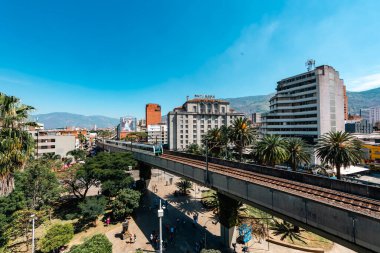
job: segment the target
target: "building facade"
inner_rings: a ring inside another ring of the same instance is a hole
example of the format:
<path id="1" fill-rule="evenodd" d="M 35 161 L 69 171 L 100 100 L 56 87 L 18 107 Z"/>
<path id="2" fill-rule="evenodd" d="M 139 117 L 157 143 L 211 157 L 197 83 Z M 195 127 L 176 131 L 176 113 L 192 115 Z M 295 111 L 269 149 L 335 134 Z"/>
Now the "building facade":
<path id="1" fill-rule="evenodd" d="M 148 139 L 148 143 L 153 144 L 167 144 L 168 142 L 168 136 L 167 125 L 165 124 L 157 124 L 155 125 L 148 125 L 147 128 Z"/>
<path id="2" fill-rule="evenodd" d="M 29 132 L 33 137 L 36 143 L 35 151 L 35 155 L 37 158 L 41 156 L 46 153 L 51 153 L 59 155 L 62 157 L 66 157 L 68 152 L 77 148 L 77 139 L 75 135 L 61 135 L 60 131 L 48 130 L 34 130 Z"/>
<path id="3" fill-rule="evenodd" d="M 344 131 L 344 87 L 343 80 L 339 78 L 339 74 L 332 66 L 322 65 L 310 71 L 281 80 L 277 84 L 277 92 L 270 100 L 270 112 L 262 115 L 262 126 L 259 131 L 263 134 L 276 134 L 285 137 L 300 137 L 311 143 L 316 141 L 319 136 L 330 131 Z"/>
<path id="4" fill-rule="evenodd" d="M 244 113 L 237 113 L 230 108 L 229 102 L 214 98 L 214 96 L 203 96 L 199 95 L 194 98 L 186 101 L 182 106 L 176 108 L 172 111 L 168 113 L 167 122 L 168 120 L 168 139 L 169 149 L 174 150 L 185 150 L 190 144 L 194 143 L 201 145 L 202 138 L 207 132 L 209 130 L 216 127 L 220 127 L 224 125 L 229 126 L 235 118 L 244 117 Z"/>
<path id="5" fill-rule="evenodd" d="M 344 103 L 344 120 L 348 120 L 349 115 L 348 110 L 348 99 L 346 91 L 346 87 L 347 86 L 343 85 L 343 89 Z"/>
<path id="6" fill-rule="evenodd" d="M 369 134 L 373 132 L 373 125 L 366 120 L 362 120 L 358 121 L 350 121 L 345 123 L 345 131 L 351 133 L 358 133 Z"/>
<path id="7" fill-rule="evenodd" d="M 377 124 L 375 123 L 380 122 L 380 107 L 371 107 L 373 108 L 369 108 L 369 122 L 372 124 Z"/>
<path id="8" fill-rule="evenodd" d="M 160 123 L 161 123 L 161 106 L 157 104 L 153 104 L 151 103 L 146 105 L 145 113 L 146 115 L 146 126 L 151 125 L 156 125 Z"/>
<path id="9" fill-rule="evenodd" d="M 261 118 L 262 117 L 261 113 L 252 113 L 251 118 L 252 124 L 255 126 L 260 126 L 262 121 Z"/>

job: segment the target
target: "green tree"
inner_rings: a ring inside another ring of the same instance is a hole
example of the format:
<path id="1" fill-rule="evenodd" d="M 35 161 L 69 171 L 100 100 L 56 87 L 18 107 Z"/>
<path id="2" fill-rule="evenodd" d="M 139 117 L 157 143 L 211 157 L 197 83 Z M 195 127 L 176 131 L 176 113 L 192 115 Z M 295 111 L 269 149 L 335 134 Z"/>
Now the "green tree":
<path id="1" fill-rule="evenodd" d="M 75 161 L 80 161 L 80 160 L 82 161 L 86 159 L 86 151 L 78 149 L 76 149 L 68 151 L 66 155 L 69 156 L 75 157 L 74 158 Z"/>
<path id="2" fill-rule="evenodd" d="M 58 200 L 60 196 L 61 190 L 60 184 L 57 179 L 55 174 L 50 169 L 46 164 L 37 161 L 32 163 L 27 167 L 25 171 L 17 175 L 17 179 L 19 182 L 19 188 L 24 194 L 28 204 L 29 208 L 37 210 L 43 208 L 48 208 Z"/>
<path id="3" fill-rule="evenodd" d="M 74 234 L 74 229 L 72 224 L 68 223 L 64 224 L 55 224 L 51 227 L 47 231 L 45 236 L 41 239 L 39 243 L 40 249 L 43 252 L 53 252 L 51 251 L 57 252 L 57 250 L 61 247 L 65 245 L 73 238 Z"/>
<path id="4" fill-rule="evenodd" d="M 272 166 L 274 167 L 276 164 L 280 164 L 288 160 L 289 154 L 287 149 L 287 145 L 285 139 L 277 135 L 265 135 L 261 140 L 256 143 L 254 152 L 255 160 L 262 164 Z"/>
<path id="5" fill-rule="evenodd" d="M 230 137 L 235 146 L 238 151 L 239 155 L 239 159 L 241 162 L 242 158 L 242 155 L 244 148 L 248 145 L 252 144 L 255 140 L 257 135 L 255 130 L 251 125 L 250 120 L 249 122 L 247 118 L 245 118 L 239 117 L 241 118 L 236 118 L 233 122 L 231 126 L 230 135 Z"/>
<path id="6" fill-rule="evenodd" d="M 181 179 L 181 181 L 177 182 L 176 185 L 179 190 L 183 195 L 187 195 L 188 190 L 192 188 L 192 182 L 186 179 Z"/>
<path id="7" fill-rule="evenodd" d="M 80 245 L 73 246 L 70 250 L 69 253 L 112 253 L 112 244 L 105 235 L 101 234 L 97 234 L 88 239 L 83 243 Z"/>
<path id="8" fill-rule="evenodd" d="M 203 153 L 201 148 L 197 143 L 193 143 L 191 144 L 187 147 L 187 148 L 186 152 L 191 154 L 200 155 Z"/>
<path id="9" fill-rule="evenodd" d="M 135 209 L 139 207 L 139 203 L 141 195 L 141 193 L 137 191 L 130 189 L 122 189 L 124 190 L 120 190 L 116 197 L 112 202 L 111 206 L 114 217 L 118 220 L 122 220 L 126 218 L 126 216 L 131 215 L 134 210 Z"/>
<path id="10" fill-rule="evenodd" d="M 69 168 L 64 172 L 60 176 L 61 180 L 64 184 L 66 190 L 71 193 L 77 198 L 81 199 L 85 199 L 90 188 L 94 186 L 99 186 L 100 183 L 97 176 L 97 170 L 92 166 L 88 166 L 87 164 L 81 165 L 83 164 L 75 164 Z"/>
<path id="11" fill-rule="evenodd" d="M 89 166 L 96 174 L 96 178 L 101 182 L 102 188 L 102 194 L 109 197 L 114 197 L 119 190 L 130 187 L 134 180 L 130 175 L 129 172 L 130 167 L 134 167 L 138 164 L 133 158 L 131 153 L 114 153 L 100 152 L 95 157 L 89 158 L 86 161 L 85 166 Z"/>
<path id="12" fill-rule="evenodd" d="M 24 130 L 25 126 L 30 125 L 35 125 L 35 123 L 27 122 L 29 112 L 31 112 L 34 108 L 30 106 L 21 104 L 19 99 L 13 96 L 8 96 L 0 92 L 0 196 L 5 196 L 11 193 L 14 188 L 14 181 L 13 174 L 17 171 L 23 168 L 27 161 L 33 153 L 34 147 L 34 141 L 32 137 L 28 132 Z"/>
<path id="13" fill-rule="evenodd" d="M 50 152 L 48 153 L 44 153 L 41 158 L 43 160 L 60 160 L 61 158 L 62 157 L 58 154 L 53 153 L 55 152 Z"/>
<path id="14" fill-rule="evenodd" d="M 98 217 L 98 216 L 104 213 L 107 202 L 105 198 L 103 197 L 89 197 L 83 202 L 79 204 L 80 211 L 82 216 L 83 221 L 95 222 L 95 224 Z"/>
<path id="15" fill-rule="evenodd" d="M 309 164 L 310 160 L 310 155 L 311 154 L 306 151 L 306 145 L 304 141 L 302 139 L 298 138 L 290 138 L 286 140 L 286 148 L 288 152 L 289 156 L 288 157 L 288 161 L 293 171 L 296 171 L 298 167 L 301 163 L 308 164 Z"/>
<path id="16" fill-rule="evenodd" d="M 217 194 L 218 198 L 219 208 L 219 217 L 220 223 L 224 226 L 228 228 L 230 228 L 237 225 L 239 221 L 239 211 L 240 211 L 243 204 L 239 201 L 231 198 L 219 192 Z"/>
<path id="17" fill-rule="evenodd" d="M 340 131 L 336 132 L 332 131 L 321 136 L 318 140 L 315 151 L 316 156 L 325 164 L 329 164 L 335 167 L 337 171 L 337 178 L 340 179 L 341 177 L 341 168 L 346 167 L 360 163 L 362 159 L 363 155 L 362 146 L 360 141 L 348 133 Z"/>

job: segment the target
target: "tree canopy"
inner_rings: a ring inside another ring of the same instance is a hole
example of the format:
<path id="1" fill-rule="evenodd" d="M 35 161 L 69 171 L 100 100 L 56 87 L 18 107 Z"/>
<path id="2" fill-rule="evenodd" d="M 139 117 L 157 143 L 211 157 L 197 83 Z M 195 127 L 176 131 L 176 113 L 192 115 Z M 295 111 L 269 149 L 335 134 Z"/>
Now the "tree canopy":
<path id="1" fill-rule="evenodd" d="M 69 253 L 112 253 L 112 244 L 105 235 L 101 234 L 97 234 L 88 239 L 83 243 L 80 245 L 73 246 L 70 250 Z"/>
<path id="2" fill-rule="evenodd" d="M 55 224 L 51 227 L 47 231 L 45 236 L 41 239 L 39 243 L 40 247 L 40 250 L 45 253 L 50 252 L 59 248 L 65 245 L 73 238 L 74 234 L 74 229 L 72 224 L 68 223 L 64 224 Z"/>
<path id="3" fill-rule="evenodd" d="M 124 189 L 119 191 L 116 197 L 112 202 L 112 210 L 114 217 L 118 220 L 122 220 L 132 213 L 139 205 L 141 194 L 140 192 L 130 189 Z"/>

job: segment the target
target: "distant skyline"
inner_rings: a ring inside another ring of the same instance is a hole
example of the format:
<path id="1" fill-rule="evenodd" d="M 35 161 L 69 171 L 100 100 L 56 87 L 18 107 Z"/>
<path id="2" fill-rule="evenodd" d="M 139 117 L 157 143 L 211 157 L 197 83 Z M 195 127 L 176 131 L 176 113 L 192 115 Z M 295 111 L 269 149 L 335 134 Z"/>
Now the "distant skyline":
<path id="1" fill-rule="evenodd" d="M 378 15 L 380 1 L 253 1 L 249 0 L 231 1 L 187 1 L 183 0 L 161 1 L 57 1 L 41 0 L 20 2 L 11 0 L 0 1 L 0 91 L 21 98 L 23 103 L 37 107 L 35 114 L 54 112 L 67 112 L 88 115 L 102 115 L 117 118 L 126 114 L 144 118 L 145 103 L 159 103 L 164 114 L 185 102 L 187 96 L 191 97 L 195 94 L 210 94 L 220 98 L 228 98 L 274 93 L 277 81 L 289 76 L 306 71 L 305 62 L 308 58 L 316 59 L 316 66 L 326 64 L 337 68 L 349 91 L 359 91 L 380 87 L 380 19 Z"/>

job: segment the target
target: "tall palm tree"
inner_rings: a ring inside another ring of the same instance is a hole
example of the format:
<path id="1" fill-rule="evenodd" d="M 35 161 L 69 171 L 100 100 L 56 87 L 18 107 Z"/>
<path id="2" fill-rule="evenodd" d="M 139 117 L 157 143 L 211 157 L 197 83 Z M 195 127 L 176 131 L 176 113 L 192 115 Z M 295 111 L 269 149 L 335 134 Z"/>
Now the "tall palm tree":
<path id="1" fill-rule="evenodd" d="M 202 141 L 204 145 L 212 155 L 217 157 L 220 155 L 223 143 L 222 140 L 223 136 L 222 135 L 222 129 L 217 127 L 208 131 L 204 137 L 203 137 Z"/>
<path id="2" fill-rule="evenodd" d="M 248 145 L 252 144 L 256 138 L 256 132 L 254 128 L 251 125 L 250 120 L 249 122 L 247 118 L 240 117 L 235 119 L 232 124 L 231 127 L 230 137 L 233 142 L 239 153 L 239 158 L 240 162 L 242 159 L 242 155 L 244 148 Z"/>
<path id="3" fill-rule="evenodd" d="M 337 178 L 340 179 L 341 177 L 341 168 L 350 166 L 358 164 L 362 160 L 363 154 L 361 142 L 357 139 L 348 133 L 342 131 L 334 132 L 332 131 L 321 136 L 318 140 L 315 151 L 316 156 L 324 163 L 329 164 L 336 168 L 337 174 Z"/>
<path id="4" fill-rule="evenodd" d="M 311 154 L 306 151 L 306 145 L 304 141 L 300 138 L 290 138 L 286 140 L 286 147 L 289 155 L 288 160 L 289 164 L 290 164 L 293 171 L 297 171 L 296 170 L 301 163 L 309 164 L 310 160 L 310 155 Z"/>
<path id="5" fill-rule="evenodd" d="M 32 137 L 28 132 L 24 130 L 24 127 L 28 125 L 37 125 L 34 123 L 27 122 L 28 114 L 33 108 L 33 107 L 21 104 L 19 99 L 13 96 L 8 96 L 0 92 L 0 196 L 5 196 L 14 190 L 14 183 L 13 174 L 18 170 L 23 168 L 26 162 L 31 156 L 33 154 L 34 146 L 34 142 Z"/>
<path id="6" fill-rule="evenodd" d="M 78 149 L 76 149 L 68 151 L 66 155 L 69 155 L 75 158 L 73 159 L 76 161 L 82 160 L 85 160 L 86 156 L 86 151 Z"/>
<path id="7" fill-rule="evenodd" d="M 255 147 L 254 155 L 259 162 L 260 163 L 274 167 L 276 164 L 280 164 L 288 160 L 289 154 L 287 149 L 287 145 L 285 139 L 277 135 L 266 135 L 259 141 L 258 141 Z"/>

